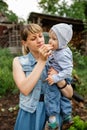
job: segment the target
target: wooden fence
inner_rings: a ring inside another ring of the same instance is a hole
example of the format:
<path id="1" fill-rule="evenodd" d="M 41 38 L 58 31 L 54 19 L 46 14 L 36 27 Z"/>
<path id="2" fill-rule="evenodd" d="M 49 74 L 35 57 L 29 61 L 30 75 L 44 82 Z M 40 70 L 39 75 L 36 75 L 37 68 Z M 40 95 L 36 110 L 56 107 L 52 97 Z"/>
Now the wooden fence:
<path id="1" fill-rule="evenodd" d="M 17 25 L 13 24 L 12 26 L 11 24 L 11 28 L 9 28 L 7 32 L 2 35 L 0 35 L 0 47 L 8 47 L 11 51 L 13 53 L 20 53 L 21 51 L 21 45 L 20 40 L 21 42 L 20 35 L 20 31 L 21 25 Z M 84 32 L 79 32 L 78 34 L 74 32 L 74 34 L 73 38 L 71 42 L 73 45 L 74 46 L 78 49 L 82 51 L 83 54 L 87 55 L 87 32 L 86 31 Z"/>
<path id="2" fill-rule="evenodd" d="M 0 47 L 5 48 L 3 47 L 8 47 L 10 49 L 11 53 L 20 53 L 21 51 L 21 45 L 20 40 L 21 42 L 20 37 L 20 26 L 15 24 L 11 25 L 10 27 L 9 29 L 8 27 L 6 33 L 2 33 L 2 35 L 0 35 Z"/>

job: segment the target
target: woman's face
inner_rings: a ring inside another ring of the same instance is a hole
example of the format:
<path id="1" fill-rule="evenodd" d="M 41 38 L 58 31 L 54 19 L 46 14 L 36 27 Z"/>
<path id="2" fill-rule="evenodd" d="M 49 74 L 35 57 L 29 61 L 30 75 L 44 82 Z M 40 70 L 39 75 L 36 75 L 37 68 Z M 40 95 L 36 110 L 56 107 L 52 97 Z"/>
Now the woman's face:
<path id="1" fill-rule="evenodd" d="M 27 38 L 27 39 L 26 43 L 25 43 L 27 47 L 29 47 L 30 52 L 38 52 L 39 48 L 44 44 L 44 37 L 42 32 L 38 32 L 40 33 L 37 33 L 33 34 L 31 32 Z"/>

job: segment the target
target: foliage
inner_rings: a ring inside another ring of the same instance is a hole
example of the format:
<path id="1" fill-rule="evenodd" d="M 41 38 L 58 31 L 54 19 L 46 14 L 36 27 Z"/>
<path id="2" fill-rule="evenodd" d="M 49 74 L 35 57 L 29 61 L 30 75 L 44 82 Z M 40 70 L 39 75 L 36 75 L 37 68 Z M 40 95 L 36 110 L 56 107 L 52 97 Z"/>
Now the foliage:
<path id="1" fill-rule="evenodd" d="M 4 95 L 5 93 L 9 91 L 10 92 L 12 92 L 15 88 L 15 84 L 13 80 L 12 71 L 12 65 L 13 55 L 11 55 L 10 51 L 7 49 L 1 49 L 0 47 L 0 95 Z"/>
<path id="2" fill-rule="evenodd" d="M 0 12 L 2 13 L 9 8 L 8 7 L 8 6 L 4 1 L 0 0 Z"/>
<path id="3" fill-rule="evenodd" d="M 44 13 L 46 13 L 54 15 L 64 16 L 72 18 L 80 19 L 84 21 L 87 20 L 87 1 L 85 0 L 73 0 L 71 4 L 69 6 L 68 3 L 66 0 L 61 0 L 63 1 L 59 0 L 53 0 L 55 1 L 51 0 L 41 0 L 37 3 L 39 3 L 39 7 L 42 8 Z"/>
<path id="4" fill-rule="evenodd" d="M 74 120 L 74 124 L 67 130 L 87 130 L 87 121 L 85 121 L 81 120 L 79 116 L 76 116 L 72 119 Z"/>
<path id="5" fill-rule="evenodd" d="M 57 12 L 58 5 L 58 1 L 60 0 L 49 0 L 51 1 L 47 0 L 40 0 L 39 5 L 43 10 L 44 13 L 55 14 L 55 12 Z"/>
<path id="6" fill-rule="evenodd" d="M 8 6 L 7 3 L 2 0 L 1 2 L 0 0 L 0 13 L 1 13 L 5 16 L 7 17 L 9 22 L 16 22 L 17 24 L 18 20 L 18 16 L 10 10 L 8 10 Z"/>
<path id="7" fill-rule="evenodd" d="M 16 14 L 9 10 L 8 12 L 8 9 L 5 13 L 5 14 L 10 22 L 13 22 L 18 23 L 18 18 Z"/>
<path id="8" fill-rule="evenodd" d="M 80 94 L 86 98 L 87 98 L 87 56 L 83 55 L 81 55 L 80 51 L 76 50 L 76 48 L 72 47 L 71 46 L 72 53 L 73 51 L 73 55 L 74 65 L 73 76 L 76 77 L 77 82 L 75 83 L 76 89 L 78 92 Z"/>
<path id="9" fill-rule="evenodd" d="M 83 0 L 83 1 L 74 0 L 73 2 L 68 9 L 66 15 L 68 17 L 77 18 L 83 20 L 84 22 L 86 18 L 85 9 L 86 5 L 86 1 Z"/>

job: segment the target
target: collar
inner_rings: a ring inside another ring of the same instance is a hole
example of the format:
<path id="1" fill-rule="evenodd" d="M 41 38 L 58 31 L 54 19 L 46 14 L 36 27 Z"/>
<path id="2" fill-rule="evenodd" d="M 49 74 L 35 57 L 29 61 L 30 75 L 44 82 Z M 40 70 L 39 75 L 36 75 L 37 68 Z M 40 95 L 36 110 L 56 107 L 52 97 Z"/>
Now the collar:
<path id="1" fill-rule="evenodd" d="M 28 55 L 29 60 L 31 65 L 35 65 L 37 62 L 35 58 L 33 56 L 31 52 L 29 52 Z"/>

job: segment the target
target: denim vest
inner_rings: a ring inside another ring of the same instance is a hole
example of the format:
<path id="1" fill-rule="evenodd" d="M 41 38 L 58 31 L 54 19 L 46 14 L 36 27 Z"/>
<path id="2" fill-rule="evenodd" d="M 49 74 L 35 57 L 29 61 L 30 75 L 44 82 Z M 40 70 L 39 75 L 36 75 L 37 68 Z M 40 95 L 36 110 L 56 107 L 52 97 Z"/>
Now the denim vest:
<path id="1" fill-rule="evenodd" d="M 31 92 L 32 93 L 30 93 L 26 96 L 21 93 L 20 94 L 20 100 L 19 104 L 20 108 L 21 108 L 26 111 L 32 113 L 36 110 L 39 100 L 41 92 L 42 92 L 42 87 L 45 87 L 43 86 L 47 84 L 42 81 L 46 78 L 46 67 L 45 67 L 41 75 L 41 76 L 36 85 Z M 32 55 L 31 53 L 28 54 L 24 56 L 20 56 L 19 59 L 19 61 L 26 76 L 28 76 L 32 71 L 36 64 L 37 63 L 35 59 Z"/>

